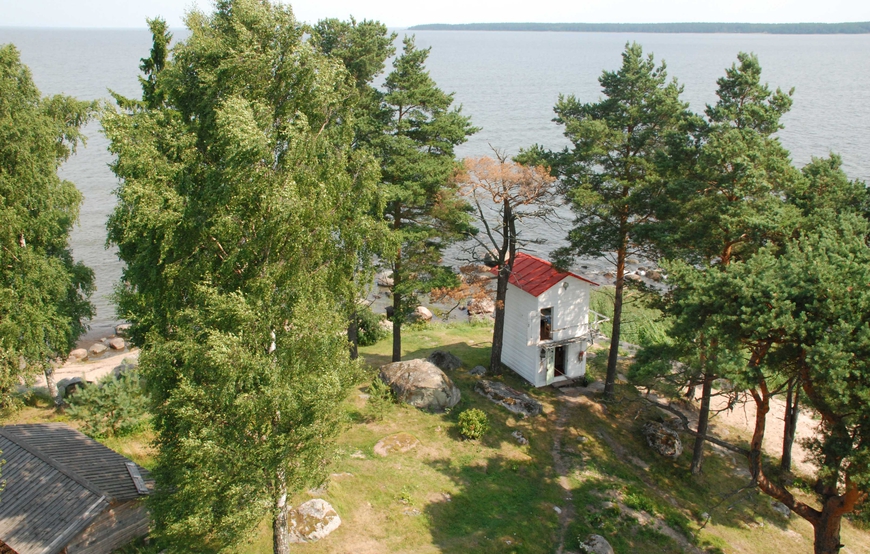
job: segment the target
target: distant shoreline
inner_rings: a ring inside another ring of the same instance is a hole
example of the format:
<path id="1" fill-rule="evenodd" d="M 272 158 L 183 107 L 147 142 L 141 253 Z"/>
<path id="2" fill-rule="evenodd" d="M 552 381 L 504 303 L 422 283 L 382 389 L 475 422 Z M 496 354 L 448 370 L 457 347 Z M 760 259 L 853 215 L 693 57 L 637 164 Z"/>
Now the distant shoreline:
<path id="1" fill-rule="evenodd" d="M 870 22 L 848 22 L 844 23 L 787 23 L 777 24 L 755 23 L 481 23 L 459 24 L 429 24 L 410 26 L 409 31 L 521 31 L 544 32 L 588 32 L 611 33 L 713 33 L 736 34 L 744 33 L 781 34 L 870 34 Z"/>

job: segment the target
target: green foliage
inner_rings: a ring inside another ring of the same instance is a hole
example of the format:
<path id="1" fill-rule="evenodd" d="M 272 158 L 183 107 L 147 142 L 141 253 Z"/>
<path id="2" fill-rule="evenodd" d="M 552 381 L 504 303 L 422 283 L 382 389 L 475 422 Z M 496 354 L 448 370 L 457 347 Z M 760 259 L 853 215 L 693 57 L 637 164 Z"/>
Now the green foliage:
<path id="1" fill-rule="evenodd" d="M 408 300 L 435 288 L 458 284 L 457 278 L 440 266 L 443 250 L 450 244 L 470 232 L 470 207 L 458 194 L 458 187 L 452 178 L 456 169 L 454 149 L 476 130 L 458 108 L 451 108 L 454 97 L 438 88 L 424 67 L 430 49 L 417 49 L 413 36 L 403 40 L 403 51 L 393 62 L 393 70 L 386 76 L 381 107 L 389 116 L 379 138 L 373 140 L 373 148 L 377 151 L 381 167 L 381 180 L 386 202 L 383 216 L 392 231 L 393 241 L 401 247 L 389 259 L 393 277 L 394 336 L 400 341 L 402 323 L 416 306 Z M 398 361 L 400 353 L 394 352 L 393 359 Z"/>
<path id="2" fill-rule="evenodd" d="M 66 96 L 41 97 L 26 66 L 21 63 L 18 51 L 11 45 L 0 46 L 0 222 L 0 321 L 0 397 L 7 399 L 20 378 L 39 370 L 50 370 L 50 362 L 58 358 L 65 359 L 77 339 L 86 329 L 86 322 L 94 312 L 89 297 L 93 289 L 93 272 L 82 264 L 75 262 L 68 244 L 69 234 L 78 217 L 82 196 L 73 183 L 59 179 L 57 169 L 74 153 L 79 142 L 85 142 L 80 129 L 90 118 L 95 106 Z"/>
<path id="3" fill-rule="evenodd" d="M 621 339 L 631 344 L 644 345 L 661 343 L 669 340 L 667 332 L 669 323 L 658 308 L 650 306 L 642 293 L 631 291 L 625 295 L 625 301 L 623 305 Z M 592 292 L 590 309 L 607 317 L 613 317 L 613 287 L 600 287 Z M 600 329 L 603 334 L 610 336 L 612 327 L 612 321 L 607 321 L 601 325 Z"/>
<path id="4" fill-rule="evenodd" d="M 388 337 L 389 333 L 381 324 L 382 319 L 367 306 L 357 308 L 356 314 L 359 343 L 360 346 L 370 346 Z"/>
<path id="5" fill-rule="evenodd" d="M 135 370 L 121 373 L 117 376 L 110 374 L 105 376 L 97 383 L 79 389 L 68 399 L 69 407 L 67 411 L 70 417 L 84 423 L 83 432 L 91 437 L 98 438 L 125 436 L 137 432 L 147 425 L 150 419 L 149 406 L 150 400 L 142 385 L 139 373 Z"/>
<path id="6" fill-rule="evenodd" d="M 221 0 L 211 15 L 192 10 L 185 19 L 191 35 L 174 47 L 166 62 L 146 67 L 142 102 L 118 98 L 120 111 L 107 110 L 101 119 L 115 159 L 111 167 L 120 180 L 117 206 L 108 222 L 109 238 L 126 264 L 117 295 L 120 313 L 134 324 L 133 339 L 143 346 L 140 368 L 152 399 L 158 453 L 153 473 L 158 487 L 149 500 L 155 535 L 173 552 L 213 552 L 238 549 L 267 515 L 278 516 L 288 495 L 324 481 L 334 439 L 341 428 L 341 401 L 360 373 L 359 364 L 350 360 L 344 331 L 361 288 L 355 280 L 362 252 L 371 251 L 384 234 L 384 223 L 372 213 L 379 200 L 377 162 L 368 152 L 355 148 L 356 84 L 342 64 L 314 48 L 289 7 L 258 0 Z M 155 25 L 154 61 L 169 38 Z"/>
<path id="7" fill-rule="evenodd" d="M 382 420 L 385 416 L 394 406 L 396 402 L 395 395 L 390 386 L 383 382 L 377 375 L 366 389 L 369 396 L 367 403 L 367 411 L 371 418 L 377 421 Z"/>
<path id="8" fill-rule="evenodd" d="M 475 408 L 471 408 L 460 413 L 458 419 L 459 432 L 465 438 L 471 440 L 480 440 L 489 428 L 488 419 L 486 413 L 479 409 Z"/>

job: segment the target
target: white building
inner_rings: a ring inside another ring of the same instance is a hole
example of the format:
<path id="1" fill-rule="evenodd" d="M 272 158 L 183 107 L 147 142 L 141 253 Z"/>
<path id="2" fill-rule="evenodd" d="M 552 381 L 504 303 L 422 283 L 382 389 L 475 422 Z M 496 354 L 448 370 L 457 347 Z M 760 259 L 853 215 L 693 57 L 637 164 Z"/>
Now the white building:
<path id="1" fill-rule="evenodd" d="M 596 318 L 590 326 L 590 303 L 592 287 L 600 285 L 573 273 L 557 271 L 550 262 L 524 253 L 517 253 L 510 278 L 505 303 L 505 322 L 501 362 L 537 387 L 585 376 L 587 348 L 591 346 L 593 328 L 600 320 L 598 314 L 592 313 Z"/>

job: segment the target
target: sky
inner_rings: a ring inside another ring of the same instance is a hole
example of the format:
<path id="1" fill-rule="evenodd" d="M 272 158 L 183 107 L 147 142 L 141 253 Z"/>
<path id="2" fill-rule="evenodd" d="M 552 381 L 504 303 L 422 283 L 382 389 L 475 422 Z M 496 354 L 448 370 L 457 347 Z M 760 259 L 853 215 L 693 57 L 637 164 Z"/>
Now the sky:
<path id="1" fill-rule="evenodd" d="M 768 23 L 870 21 L 870 1 L 866 0 L 515 0 L 437 0 L 433 2 L 401 0 L 296 0 L 291 3 L 298 20 L 312 22 L 328 17 L 378 20 L 394 28 L 429 23 L 527 22 L 583 22 L 634 23 L 675 22 L 735 22 Z M 182 27 L 184 13 L 193 7 L 210 12 L 213 0 L 0 0 L 0 27 L 48 27 L 145 28 L 145 18 L 161 16 L 174 28 Z"/>

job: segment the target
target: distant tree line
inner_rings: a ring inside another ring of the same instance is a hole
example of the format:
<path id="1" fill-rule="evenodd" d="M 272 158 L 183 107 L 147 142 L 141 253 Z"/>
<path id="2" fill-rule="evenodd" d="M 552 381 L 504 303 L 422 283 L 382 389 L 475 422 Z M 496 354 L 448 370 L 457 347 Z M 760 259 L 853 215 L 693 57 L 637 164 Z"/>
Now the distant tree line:
<path id="1" fill-rule="evenodd" d="M 697 23 L 481 23 L 459 24 L 426 24 L 409 27 L 411 31 L 505 31 L 619 33 L 750 33 L 773 34 L 863 34 L 870 33 L 870 22 L 815 23 L 710 23 Z"/>

